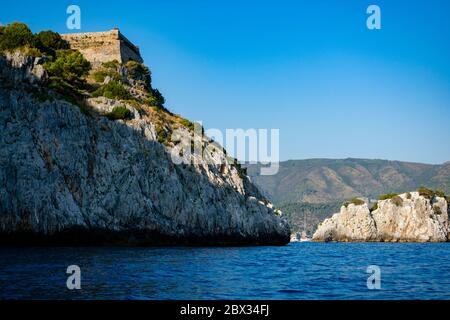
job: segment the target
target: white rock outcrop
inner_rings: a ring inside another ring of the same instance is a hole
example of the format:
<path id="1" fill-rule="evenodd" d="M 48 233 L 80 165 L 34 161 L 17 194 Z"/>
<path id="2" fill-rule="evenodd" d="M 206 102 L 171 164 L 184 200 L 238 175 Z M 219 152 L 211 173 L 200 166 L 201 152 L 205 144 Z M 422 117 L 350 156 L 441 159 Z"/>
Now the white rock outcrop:
<path id="1" fill-rule="evenodd" d="M 321 223 L 313 236 L 313 240 L 318 241 L 369 241 L 404 242 L 443 242 L 448 240 L 449 232 L 448 205 L 446 199 L 439 197 L 429 199 L 416 192 L 400 194 L 395 200 L 391 199 L 378 201 L 378 208 L 371 212 L 366 204 L 362 205 L 349 204 L 348 207 L 342 206 L 340 213 L 336 213 L 330 218 Z"/>
<path id="2" fill-rule="evenodd" d="M 368 208 L 366 204 L 360 205 L 349 204 L 348 206 L 342 206 L 340 213 L 334 214 L 331 218 L 327 219 L 321 224 L 319 225 L 318 229 L 313 236 L 313 240 L 334 241 L 371 241 L 376 239 L 377 235 L 377 230 L 374 221 L 371 216 Z"/>

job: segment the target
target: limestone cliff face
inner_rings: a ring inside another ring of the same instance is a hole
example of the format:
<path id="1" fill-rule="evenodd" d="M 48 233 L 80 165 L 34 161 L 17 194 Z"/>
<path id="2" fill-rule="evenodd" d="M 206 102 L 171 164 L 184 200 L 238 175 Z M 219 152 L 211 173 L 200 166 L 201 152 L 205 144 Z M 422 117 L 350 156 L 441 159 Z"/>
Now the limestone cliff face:
<path id="1" fill-rule="evenodd" d="M 133 119 L 112 121 L 101 115 L 119 102 L 104 98 L 92 98 L 87 101 L 98 115 L 86 115 L 76 106 L 58 99 L 44 99 L 34 92 L 46 78 L 39 60 L 12 54 L 0 58 L 0 243 L 46 241 L 50 243 L 97 244 L 176 244 L 201 245 L 284 244 L 289 242 L 289 228 L 286 222 L 274 212 L 271 205 L 235 164 L 206 137 L 201 137 L 201 143 L 209 150 L 208 161 L 200 157 L 192 164 L 175 164 L 170 155 L 171 147 L 158 142 L 157 126 L 168 126 L 152 122 L 152 111 L 143 106 L 125 105 L 133 113 Z M 185 128 L 185 135 L 192 134 Z"/>
<path id="2" fill-rule="evenodd" d="M 362 205 L 357 205 L 351 204 L 346 207 L 342 205 L 340 213 L 334 214 L 331 218 L 327 219 L 321 224 L 319 226 L 313 236 L 313 240 L 334 241 L 372 241 L 377 239 L 377 232 L 375 223 L 371 216 L 368 208 L 366 204 Z"/>
<path id="3" fill-rule="evenodd" d="M 378 201 L 378 209 L 370 212 L 366 204 L 362 205 L 349 204 L 348 207 L 343 206 L 340 212 L 325 220 L 318 228 L 313 237 L 314 241 L 375 241 L 398 242 L 442 242 L 447 241 L 449 233 L 448 204 L 444 198 L 438 197 L 431 199 L 421 196 L 415 191 L 408 194 L 401 194 L 396 202 L 391 199 Z"/>

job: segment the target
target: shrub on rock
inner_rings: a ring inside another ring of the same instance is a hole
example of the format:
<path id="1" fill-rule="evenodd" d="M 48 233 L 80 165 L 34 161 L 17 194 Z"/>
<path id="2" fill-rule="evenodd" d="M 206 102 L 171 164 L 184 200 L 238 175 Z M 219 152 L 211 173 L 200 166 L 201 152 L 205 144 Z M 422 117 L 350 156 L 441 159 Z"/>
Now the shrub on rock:
<path id="1" fill-rule="evenodd" d="M 158 89 L 151 89 L 150 92 L 150 96 L 146 101 L 147 104 L 153 107 L 156 107 L 161 109 L 165 109 L 164 107 L 165 99 Z"/>
<path id="2" fill-rule="evenodd" d="M 366 203 L 362 200 L 358 198 L 354 198 L 350 200 L 345 202 L 343 205 L 343 206 L 348 207 L 348 205 L 353 204 L 357 206 L 365 204 Z"/>
<path id="3" fill-rule="evenodd" d="M 419 195 L 431 200 L 432 198 L 436 197 L 440 197 L 446 199 L 448 199 L 444 191 L 438 190 L 434 191 L 425 187 L 421 187 L 418 189 Z"/>
<path id="4" fill-rule="evenodd" d="M 396 196 L 392 198 L 391 201 L 393 203 L 398 207 L 402 206 L 403 204 L 403 200 L 400 196 Z"/>
<path id="5" fill-rule="evenodd" d="M 92 93 L 93 97 L 103 96 L 110 99 L 119 99 L 123 100 L 131 98 L 129 93 L 122 83 L 113 80 L 102 86 Z"/>
<path id="6" fill-rule="evenodd" d="M 379 200 L 386 200 L 391 199 L 397 196 L 398 196 L 398 194 L 392 193 L 388 194 L 381 195 L 379 196 Z"/>
<path id="7" fill-rule="evenodd" d="M 123 106 L 117 106 L 119 107 L 114 107 L 112 111 L 106 114 L 106 117 L 111 120 L 116 120 L 123 119 L 121 120 L 131 119 L 132 115 L 131 111 L 125 107 Z"/>
<path id="8" fill-rule="evenodd" d="M 126 68 L 131 79 L 140 80 L 144 81 L 147 85 L 149 88 L 151 85 L 151 73 L 148 67 L 141 63 L 131 60 L 125 64 L 125 68 Z"/>
<path id="9" fill-rule="evenodd" d="M 430 200 L 435 196 L 435 192 L 432 190 L 425 187 L 420 187 L 418 190 L 420 196 L 422 196 Z"/>
<path id="10" fill-rule="evenodd" d="M 439 197 L 446 198 L 446 196 L 445 192 L 444 192 L 440 190 L 436 190 L 435 192 L 435 196 Z"/>
<path id="11" fill-rule="evenodd" d="M 119 63 L 116 59 L 111 61 L 102 63 L 101 67 L 95 70 L 92 75 L 93 79 L 98 83 L 104 83 L 106 78 L 109 76 L 110 80 L 119 81 L 121 77 L 118 71 Z"/>
<path id="12" fill-rule="evenodd" d="M 442 213 L 442 211 L 440 207 L 438 206 L 433 206 L 433 208 L 434 212 L 438 215 L 441 215 Z"/>

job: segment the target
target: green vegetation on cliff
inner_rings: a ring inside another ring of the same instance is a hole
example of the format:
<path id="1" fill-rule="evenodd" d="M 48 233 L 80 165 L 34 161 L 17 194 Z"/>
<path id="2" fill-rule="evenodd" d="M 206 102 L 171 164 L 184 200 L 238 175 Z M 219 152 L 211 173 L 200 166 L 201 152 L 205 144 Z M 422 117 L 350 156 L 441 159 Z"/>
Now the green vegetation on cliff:
<path id="1" fill-rule="evenodd" d="M 166 110 L 164 106 L 165 100 L 165 99 L 158 89 L 151 89 L 149 93 L 150 94 L 148 98 L 147 98 L 145 102 L 149 105 L 156 108 L 157 109 Z"/>
<path id="2" fill-rule="evenodd" d="M 95 91 L 92 94 L 94 97 L 103 96 L 110 99 L 116 99 L 120 100 L 129 99 L 130 95 L 128 91 L 121 82 L 117 81 L 111 81 L 106 84 L 105 84 L 100 87 Z"/>
<path id="3" fill-rule="evenodd" d="M 384 194 L 379 196 L 378 199 L 379 200 L 386 200 L 391 199 L 399 195 L 396 193 L 391 193 L 389 194 Z"/>
<path id="4" fill-rule="evenodd" d="M 123 106 L 117 106 L 119 107 L 114 107 L 112 111 L 111 112 L 106 114 L 106 117 L 111 120 L 120 120 L 118 119 L 126 120 L 131 118 L 132 114 L 130 110 Z"/>
<path id="5" fill-rule="evenodd" d="M 432 199 L 435 197 L 440 197 L 446 199 L 447 199 L 445 192 L 444 192 L 440 190 L 434 190 L 421 186 L 418 190 L 419 194 L 424 197 L 428 199 Z"/>
<path id="6" fill-rule="evenodd" d="M 104 83 L 106 77 L 109 77 L 111 80 L 118 81 L 120 80 L 120 75 L 118 71 L 118 67 L 120 66 L 119 62 L 116 60 L 114 60 L 109 62 L 103 63 L 101 67 L 97 68 L 92 74 L 92 76 L 95 82 L 102 84 Z"/>
<path id="7" fill-rule="evenodd" d="M 393 203 L 398 207 L 401 207 L 403 204 L 403 200 L 400 196 L 396 196 L 392 198 L 391 201 Z"/>
<path id="8" fill-rule="evenodd" d="M 44 65 L 49 75 L 49 81 L 48 86 L 60 94 L 71 103 L 83 106 L 83 101 L 82 94 L 86 88 L 85 76 L 88 74 L 91 67 L 90 63 L 86 60 L 80 52 L 72 50 L 61 49 L 56 51 L 56 56 L 54 60 L 50 60 Z"/>
<path id="9" fill-rule="evenodd" d="M 34 49 L 34 55 L 39 56 L 46 56 L 52 60 L 56 55 L 57 50 L 63 49 L 67 49 L 67 45 L 58 33 L 49 30 L 40 32 L 34 35 L 26 24 L 18 22 L 15 22 L 0 28 L 0 51 L 11 51 L 22 48 L 30 48 Z"/>
<path id="10" fill-rule="evenodd" d="M 89 62 L 83 56 L 79 51 L 71 50 L 61 50 L 56 50 L 56 60 L 45 63 L 45 67 L 49 74 L 51 79 L 56 82 L 63 82 L 71 85 L 73 88 L 75 90 L 83 88 L 86 82 L 84 78 L 90 70 L 91 66 Z"/>
<path id="11" fill-rule="evenodd" d="M 67 44 L 61 37 L 58 33 L 49 30 L 47 31 L 42 31 L 35 35 L 34 46 L 41 52 L 47 56 L 52 57 L 56 57 L 57 53 L 57 50 L 66 49 L 68 48 Z"/>
<path id="12" fill-rule="evenodd" d="M 125 68 L 127 69 L 128 75 L 131 78 L 137 80 L 143 80 L 147 87 L 151 88 L 151 73 L 148 67 L 141 63 L 131 60 L 125 64 Z"/>
<path id="13" fill-rule="evenodd" d="M 344 202 L 343 206 L 348 207 L 348 205 L 353 204 L 357 206 L 365 204 L 365 201 L 362 200 L 358 198 L 352 198 L 351 200 Z"/>
<path id="14" fill-rule="evenodd" d="M 0 51 L 11 50 L 25 46 L 30 46 L 30 47 L 34 46 L 34 36 L 33 34 L 26 24 L 15 22 L 5 26 L 0 29 Z"/>
<path id="15" fill-rule="evenodd" d="M 122 65 L 117 61 L 112 61 L 105 63 L 93 70 L 91 65 L 79 51 L 69 49 L 68 43 L 64 41 L 58 33 L 51 31 L 44 31 L 34 34 L 25 23 L 15 22 L 0 28 L 0 52 L 20 50 L 29 56 L 42 57 L 47 60 L 44 66 L 49 76 L 48 87 L 60 94 L 65 99 L 86 109 L 84 99 L 88 96 L 103 96 L 110 99 L 134 101 L 138 104 L 145 104 L 164 112 L 171 113 L 164 107 L 165 99 L 159 90 L 151 87 L 151 70 L 143 64 L 135 61 L 129 61 Z M 131 94 L 130 87 L 142 88 L 142 92 L 137 94 Z M 104 83 L 108 76 L 109 81 Z"/>
<path id="16" fill-rule="evenodd" d="M 28 55 L 37 57 L 39 56 L 44 57 L 47 61 L 44 66 L 49 76 L 48 86 L 60 94 L 67 100 L 76 104 L 80 104 L 82 100 L 80 95 L 84 92 L 86 83 L 85 79 L 91 68 L 90 64 L 79 51 L 67 49 L 67 44 L 62 39 L 59 34 L 52 31 L 42 31 L 34 35 L 25 23 L 15 22 L 1 29 L 0 36 L 0 52 L 20 50 L 23 51 Z"/>

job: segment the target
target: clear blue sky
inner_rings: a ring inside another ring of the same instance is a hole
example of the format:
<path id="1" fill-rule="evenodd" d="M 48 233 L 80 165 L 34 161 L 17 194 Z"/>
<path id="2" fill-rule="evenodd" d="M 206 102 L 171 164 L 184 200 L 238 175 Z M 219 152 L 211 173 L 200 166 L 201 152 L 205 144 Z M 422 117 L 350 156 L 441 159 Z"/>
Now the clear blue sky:
<path id="1" fill-rule="evenodd" d="M 189 0 L 149 1 L 36 1 L 20 0 L 1 3 L 0 22 L 22 21 L 28 23 L 34 32 L 49 28 L 65 34 L 66 9 L 69 4 L 78 4 L 82 11 L 82 31 L 99 31 L 119 27 L 128 38 L 140 46 L 143 57 L 153 73 L 153 83 L 165 95 L 168 108 L 193 120 L 202 120 L 206 128 L 280 128 L 280 151 L 282 160 L 318 157 L 339 158 L 356 157 L 440 163 L 450 160 L 450 1 L 400 0 L 282 1 Z M 382 12 L 382 30 L 372 32 L 366 28 L 366 7 L 371 4 L 380 5 Z"/>

